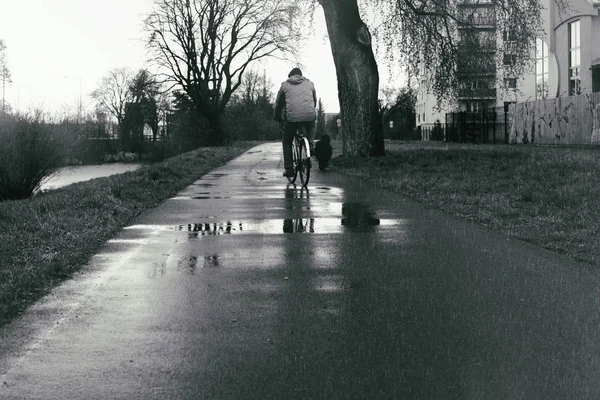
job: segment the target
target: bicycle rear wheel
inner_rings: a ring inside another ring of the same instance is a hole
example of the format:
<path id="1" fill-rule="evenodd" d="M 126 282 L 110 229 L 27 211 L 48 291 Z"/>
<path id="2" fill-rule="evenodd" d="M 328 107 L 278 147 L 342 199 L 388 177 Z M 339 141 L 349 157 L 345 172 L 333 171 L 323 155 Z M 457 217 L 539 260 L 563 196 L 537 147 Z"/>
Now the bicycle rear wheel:
<path id="1" fill-rule="evenodd" d="M 309 180 L 310 176 L 311 162 L 308 156 L 307 141 L 303 138 L 298 141 L 300 150 L 299 153 L 300 154 L 299 161 L 299 166 L 298 170 L 300 175 L 300 179 L 302 183 L 302 186 L 307 187 Z"/>
<path id="2" fill-rule="evenodd" d="M 299 161 L 300 159 L 298 142 L 296 138 L 295 137 L 292 141 L 292 158 L 293 172 L 293 176 L 288 176 L 287 178 L 289 183 L 295 183 L 298 173 L 298 167 Z"/>

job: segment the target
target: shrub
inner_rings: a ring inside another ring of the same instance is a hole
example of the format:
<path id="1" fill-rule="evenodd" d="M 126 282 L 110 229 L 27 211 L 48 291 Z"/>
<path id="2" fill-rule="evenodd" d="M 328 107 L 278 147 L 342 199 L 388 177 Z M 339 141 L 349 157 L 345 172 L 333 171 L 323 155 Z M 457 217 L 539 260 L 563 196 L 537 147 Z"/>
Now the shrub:
<path id="1" fill-rule="evenodd" d="M 272 115 L 265 111 L 257 108 L 251 108 L 236 104 L 228 109 L 224 117 L 224 128 L 231 136 L 232 140 L 258 140 L 271 141 L 280 139 L 279 124 L 272 120 Z"/>
<path id="2" fill-rule="evenodd" d="M 0 200 L 13 200 L 27 198 L 31 196 L 44 178 L 50 175 L 60 167 L 62 159 L 61 144 L 53 133 L 51 128 L 42 121 L 40 115 L 32 117 L 20 116 L 4 118 L 0 123 Z"/>
<path id="3" fill-rule="evenodd" d="M 154 162 L 158 162 L 178 154 L 177 147 L 173 141 L 168 139 L 163 140 L 155 142 L 147 142 L 145 147 L 145 151 L 143 156 L 146 161 Z"/>

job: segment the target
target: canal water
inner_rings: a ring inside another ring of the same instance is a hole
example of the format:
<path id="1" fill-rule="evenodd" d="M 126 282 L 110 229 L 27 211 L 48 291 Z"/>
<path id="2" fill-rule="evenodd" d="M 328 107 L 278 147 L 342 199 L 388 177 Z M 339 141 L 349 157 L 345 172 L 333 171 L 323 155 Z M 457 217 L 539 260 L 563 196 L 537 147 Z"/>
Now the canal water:
<path id="1" fill-rule="evenodd" d="M 40 191 L 46 191 L 56 189 L 75 183 L 89 180 L 123 173 L 136 170 L 141 167 L 142 164 L 134 163 L 113 163 L 109 164 L 76 166 L 64 167 L 41 184 Z"/>

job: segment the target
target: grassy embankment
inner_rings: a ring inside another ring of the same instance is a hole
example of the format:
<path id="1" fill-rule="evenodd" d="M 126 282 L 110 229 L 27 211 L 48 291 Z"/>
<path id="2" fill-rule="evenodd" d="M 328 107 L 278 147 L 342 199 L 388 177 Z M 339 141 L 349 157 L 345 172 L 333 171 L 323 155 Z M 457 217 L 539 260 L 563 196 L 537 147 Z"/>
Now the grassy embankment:
<path id="1" fill-rule="evenodd" d="M 99 248 L 120 229 L 140 213 L 157 205 L 214 168 L 220 166 L 259 142 L 239 142 L 229 147 L 221 148 L 203 148 L 168 159 L 162 162 L 145 166 L 136 171 L 76 184 L 25 200 L 0 202 L 0 299 L 0 325 L 18 314 L 29 304 L 40 297 L 56 284 L 80 269 Z"/>
<path id="2" fill-rule="evenodd" d="M 525 240 L 600 267 L 600 148 L 560 147 L 448 144 L 436 142 L 386 143 L 387 156 L 377 159 L 364 159 L 348 157 L 338 157 L 332 162 L 335 170 L 370 181 L 378 186 L 401 194 L 427 205 L 470 220 L 494 230 Z M 340 152 L 341 143 L 337 140 L 334 145 L 335 154 Z"/>

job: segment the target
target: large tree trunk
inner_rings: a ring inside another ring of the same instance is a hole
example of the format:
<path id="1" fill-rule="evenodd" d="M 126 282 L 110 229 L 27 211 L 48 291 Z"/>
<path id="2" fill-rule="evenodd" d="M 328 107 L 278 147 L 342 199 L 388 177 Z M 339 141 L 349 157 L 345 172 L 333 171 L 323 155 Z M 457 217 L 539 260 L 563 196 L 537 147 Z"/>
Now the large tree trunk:
<path id="1" fill-rule="evenodd" d="M 220 113 L 216 112 L 208 115 L 209 130 L 208 143 L 209 146 L 224 146 L 226 143 L 225 133 L 222 122 L 222 117 Z"/>
<path id="2" fill-rule="evenodd" d="M 339 97 L 342 119 L 342 132 L 345 137 L 346 147 L 343 152 L 351 155 L 370 156 L 385 156 L 381 122 L 379 117 L 378 96 L 379 79 L 377 66 L 372 49 L 370 33 L 360 17 L 357 0 L 320 0 L 324 13 L 337 76 Z"/>

